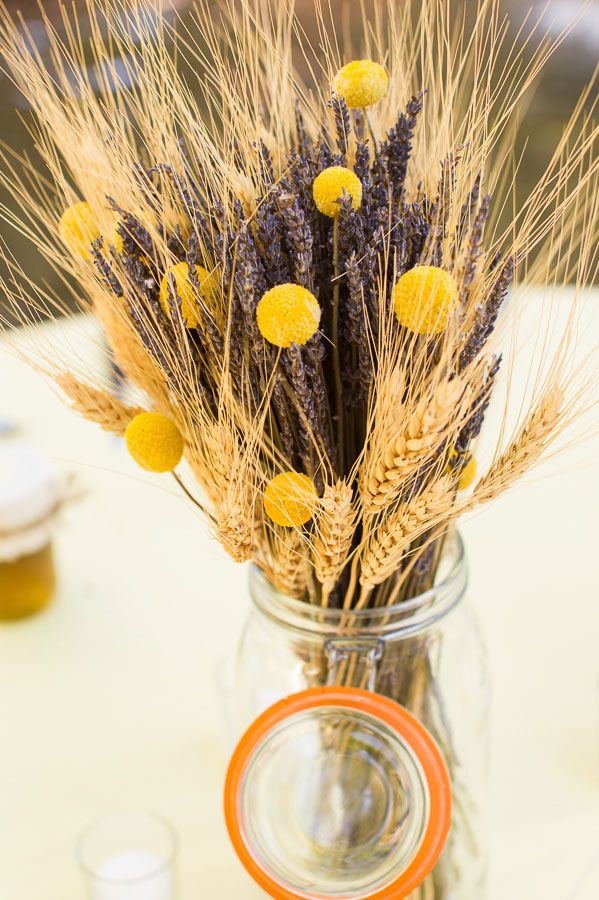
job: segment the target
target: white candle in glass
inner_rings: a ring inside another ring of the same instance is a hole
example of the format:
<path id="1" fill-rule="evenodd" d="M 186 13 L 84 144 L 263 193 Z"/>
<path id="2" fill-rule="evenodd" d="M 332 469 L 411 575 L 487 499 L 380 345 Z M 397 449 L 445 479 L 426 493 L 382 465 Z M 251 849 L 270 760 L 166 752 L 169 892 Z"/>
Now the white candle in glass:
<path id="1" fill-rule="evenodd" d="M 176 839 L 172 828 L 162 820 L 146 814 L 133 813 L 109 818 L 90 828 L 81 839 L 79 846 L 79 860 L 86 879 L 90 900 L 176 900 L 174 877 L 174 863 L 176 848 Z"/>
<path id="2" fill-rule="evenodd" d="M 145 850 L 131 850 L 120 852 L 108 857 L 99 867 L 94 900 L 174 900 L 172 880 L 170 871 L 165 871 L 160 858 Z"/>

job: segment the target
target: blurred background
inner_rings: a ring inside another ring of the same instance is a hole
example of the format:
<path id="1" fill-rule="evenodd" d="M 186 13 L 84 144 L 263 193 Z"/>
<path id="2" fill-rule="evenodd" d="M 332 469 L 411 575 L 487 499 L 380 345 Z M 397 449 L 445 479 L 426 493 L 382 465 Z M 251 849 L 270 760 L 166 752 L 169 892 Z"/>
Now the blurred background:
<path id="1" fill-rule="evenodd" d="M 545 27 L 553 37 L 573 25 L 542 74 L 523 120 L 516 157 L 526 142 L 524 158 L 518 174 L 517 197 L 525 198 L 542 173 L 558 142 L 563 128 L 581 91 L 591 78 L 599 56 L 599 3 L 595 0 L 543 0 L 531 3 L 521 0 L 500 0 L 501 12 L 509 17 L 514 40 L 525 45 L 538 17 L 543 14 Z M 10 83 L 0 74 L 0 131 L 2 142 L 20 153 L 32 151 L 31 140 L 21 119 L 27 113 L 23 99 Z M 0 231 L 10 250 L 18 260 L 28 259 L 28 272 L 36 284 L 43 280 L 53 286 L 58 284 L 57 276 L 46 267 L 39 254 L 30 254 L 26 242 L 5 225 L 0 225 Z M 22 14 L 41 53 L 46 53 L 45 38 L 37 0 L 4 0 L 12 12 Z M 296 0 L 296 6 L 307 35 L 318 41 L 315 16 L 315 0 Z M 333 15 L 340 23 L 346 15 L 359 26 L 361 4 L 352 0 L 329 0 Z M 164 0 L 164 16 L 187 15 L 193 0 Z M 46 0 L 44 6 L 57 25 L 60 19 L 59 4 L 53 0 Z M 77 13 L 80 20 L 82 33 L 85 34 L 85 3 L 77 4 Z M 467 14 L 474 15 L 478 0 L 464 0 Z"/>

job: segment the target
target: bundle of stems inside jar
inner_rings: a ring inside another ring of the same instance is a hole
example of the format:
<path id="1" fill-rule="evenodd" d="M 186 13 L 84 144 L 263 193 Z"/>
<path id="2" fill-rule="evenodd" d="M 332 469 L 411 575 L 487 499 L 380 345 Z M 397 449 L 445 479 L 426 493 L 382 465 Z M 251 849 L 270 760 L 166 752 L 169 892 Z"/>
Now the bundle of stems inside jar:
<path id="1" fill-rule="evenodd" d="M 580 409 L 582 395 L 566 338 L 543 371 L 533 374 L 534 388 L 511 434 L 502 435 L 490 464 L 482 472 L 474 451 L 503 361 L 495 337 L 514 278 L 522 271 L 546 285 L 567 276 L 582 286 L 595 272 L 597 159 L 587 103 L 580 102 L 544 177 L 506 227 L 496 224 L 511 189 L 512 140 L 506 127 L 552 49 L 545 41 L 526 60 L 508 45 L 493 2 L 484 1 L 466 33 L 447 16 L 446 3 L 428 0 L 414 19 L 408 5 L 374 3 L 375 17 L 364 22 L 362 54 L 347 63 L 321 13 L 321 47 L 310 50 L 287 5 L 254 0 L 216 12 L 202 2 L 175 37 L 176 25 L 141 4 L 89 3 L 90 43 L 66 12 L 60 29 L 46 22 L 52 70 L 31 49 L 33 38 L 3 14 L 1 40 L 6 69 L 35 113 L 34 131 L 45 172 L 4 153 L 4 183 L 19 201 L 20 214 L 4 211 L 65 277 L 65 287 L 100 320 L 111 359 L 140 391 L 133 405 L 123 404 L 100 378 L 39 342 L 32 361 L 51 375 L 79 412 L 108 430 L 124 435 L 131 455 L 144 469 L 173 473 L 184 455 L 196 482 L 180 468 L 176 475 L 234 561 L 253 560 L 282 592 L 316 605 L 350 609 L 391 605 L 416 595 L 434 584 L 445 535 L 457 516 L 495 497 L 539 459 Z M 44 320 L 65 304 L 15 271 L 15 282 L 4 287 L 14 306 Z M 309 88 L 294 71 L 293 44 L 307 77 Z"/>

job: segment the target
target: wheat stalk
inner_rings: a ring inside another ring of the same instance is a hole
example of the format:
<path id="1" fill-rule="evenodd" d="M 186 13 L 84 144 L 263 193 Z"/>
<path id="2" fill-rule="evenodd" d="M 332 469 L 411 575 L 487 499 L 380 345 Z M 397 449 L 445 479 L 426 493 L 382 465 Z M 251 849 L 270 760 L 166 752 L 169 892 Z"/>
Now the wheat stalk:
<path id="1" fill-rule="evenodd" d="M 471 497 L 462 507 L 462 511 L 492 500 L 537 463 L 550 444 L 560 434 L 564 401 L 564 393 L 560 387 L 552 386 L 539 401 L 527 418 L 517 435 L 491 468 L 479 481 Z"/>
<path id="2" fill-rule="evenodd" d="M 388 441 L 378 440 L 384 448 L 378 457 L 364 465 L 360 480 L 360 494 L 365 516 L 375 515 L 397 499 L 407 478 L 421 468 L 424 462 L 434 453 L 446 436 L 449 429 L 454 428 L 459 417 L 459 401 L 464 392 L 464 384 L 458 377 L 439 384 L 430 400 L 426 397 L 419 401 L 405 428 L 397 438 Z"/>
<path id="3" fill-rule="evenodd" d="M 304 541 L 301 532 L 295 530 L 290 531 L 277 528 L 272 538 L 273 560 L 271 572 L 273 583 L 281 591 L 292 598 L 304 598 L 307 588 L 307 580 L 306 561 Z"/>
<path id="4" fill-rule="evenodd" d="M 316 577 L 322 585 L 322 605 L 327 605 L 329 595 L 342 570 L 347 559 L 355 529 L 356 513 L 353 503 L 352 488 L 343 480 L 339 480 L 335 484 L 326 486 L 320 502 L 315 524 L 315 532 L 313 548 L 313 560 Z"/>
<path id="5" fill-rule="evenodd" d="M 105 430 L 117 435 L 122 436 L 132 418 L 144 410 L 125 405 L 113 395 L 108 392 L 92 386 L 78 379 L 71 373 L 60 373 L 52 376 L 55 381 L 71 401 L 72 408 L 87 419 L 99 425 Z"/>
<path id="6" fill-rule="evenodd" d="M 376 586 L 380 584 L 396 571 L 407 547 L 435 522 L 448 514 L 451 507 L 453 495 L 453 478 L 449 475 L 443 475 L 427 490 L 406 503 L 399 506 L 395 512 L 386 519 L 382 523 L 367 542 L 362 554 L 360 581 L 364 596 Z"/>
<path id="7" fill-rule="evenodd" d="M 255 546 L 255 532 L 252 520 L 248 515 L 247 509 L 238 501 L 232 498 L 228 497 L 218 509 L 217 516 L 216 536 L 232 559 L 238 562 L 244 562 L 253 558 Z"/>

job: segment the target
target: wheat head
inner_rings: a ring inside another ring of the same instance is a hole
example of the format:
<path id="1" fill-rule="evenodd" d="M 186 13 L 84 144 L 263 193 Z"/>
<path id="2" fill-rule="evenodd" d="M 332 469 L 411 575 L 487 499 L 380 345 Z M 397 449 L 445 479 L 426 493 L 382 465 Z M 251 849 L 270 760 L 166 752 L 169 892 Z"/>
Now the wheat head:
<path id="1" fill-rule="evenodd" d="M 341 572 L 349 554 L 356 523 L 356 511 L 353 504 L 352 488 L 343 480 L 338 480 L 335 484 L 326 486 L 320 502 L 315 524 L 315 534 L 313 546 L 313 558 L 316 577 L 323 587 L 323 594 L 328 596 Z"/>
<path id="2" fill-rule="evenodd" d="M 367 542 L 362 554 L 361 565 L 360 583 L 364 589 L 370 590 L 387 579 L 397 568 L 408 545 L 423 533 L 434 522 L 449 514 L 452 505 L 453 489 L 452 477 L 443 474 L 428 490 L 402 505 L 382 523 Z"/>
<path id="3" fill-rule="evenodd" d="M 546 392 L 526 419 L 518 434 L 491 468 L 479 481 L 465 509 L 490 501 L 499 495 L 517 479 L 536 464 L 554 438 L 558 436 L 561 430 L 564 395 L 561 388 L 553 386 Z"/>
<path id="4" fill-rule="evenodd" d="M 277 529 L 272 541 L 273 558 L 272 567 L 272 579 L 275 586 L 282 592 L 294 598 L 304 598 L 307 588 L 306 553 L 303 537 L 299 531 L 282 529 Z"/>
<path id="5" fill-rule="evenodd" d="M 127 406 L 110 393 L 87 384 L 77 378 L 71 373 L 58 373 L 52 377 L 58 385 L 70 400 L 72 408 L 87 419 L 99 425 L 105 430 L 120 436 L 123 435 L 129 423 L 142 409 Z"/>
<path id="6" fill-rule="evenodd" d="M 436 450 L 446 435 L 450 425 L 455 426 L 457 406 L 464 391 L 464 385 L 458 377 L 438 385 L 431 399 L 427 397 L 418 403 L 404 430 L 384 448 L 378 457 L 368 461 L 360 476 L 360 493 L 365 517 L 374 515 L 396 500 L 407 478 L 416 472 Z"/>

